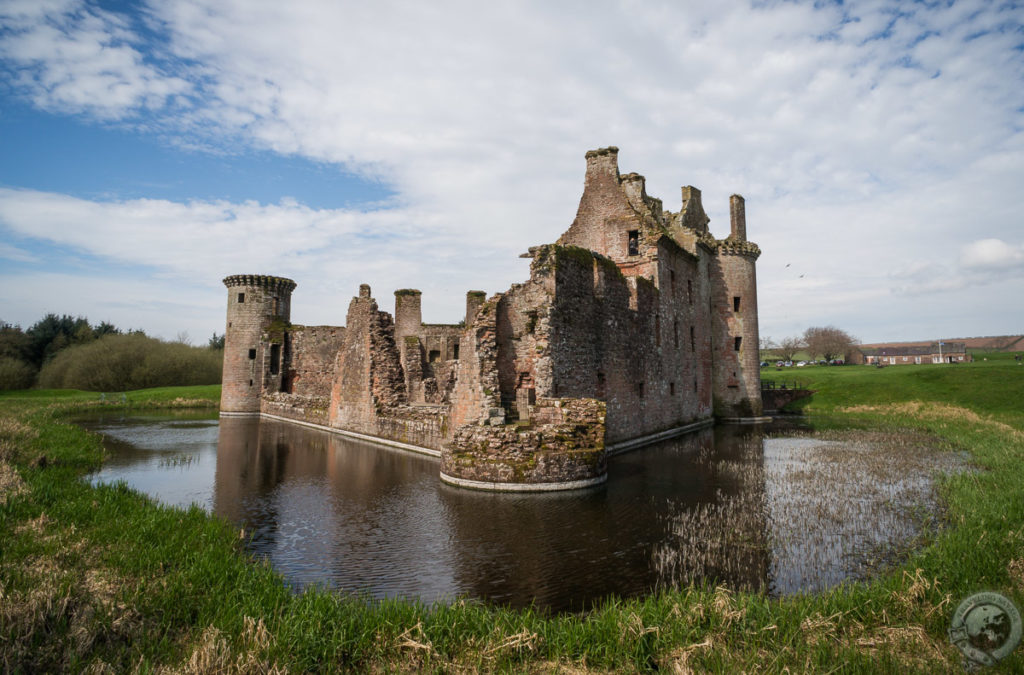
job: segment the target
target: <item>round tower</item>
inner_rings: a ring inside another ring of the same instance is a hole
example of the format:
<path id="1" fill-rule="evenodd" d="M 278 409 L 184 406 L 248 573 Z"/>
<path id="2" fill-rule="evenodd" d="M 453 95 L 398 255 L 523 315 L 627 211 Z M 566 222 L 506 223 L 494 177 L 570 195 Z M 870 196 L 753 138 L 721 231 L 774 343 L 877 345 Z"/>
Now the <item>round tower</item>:
<path id="1" fill-rule="evenodd" d="M 758 312 L 756 280 L 756 261 L 760 254 L 759 246 L 746 240 L 745 202 L 741 196 L 733 194 L 730 198 L 731 232 L 729 237 L 718 242 L 718 249 L 712 267 L 713 379 L 714 413 L 721 418 L 756 418 L 763 414 L 760 385 Z"/>
<path id="2" fill-rule="evenodd" d="M 265 378 L 275 365 L 271 363 L 272 357 L 281 359 L 280 346 L 275 354 L 262 341 L 263 332 L 275 321 L 288 322 L 290 318 L 290 298 L 296 284 L 291 279 L 262 275 L 232 275 L 222 280 L 228 290 L 222 386 L 221 413 L 256 414 L 260 412 L 260 400 Z"/>

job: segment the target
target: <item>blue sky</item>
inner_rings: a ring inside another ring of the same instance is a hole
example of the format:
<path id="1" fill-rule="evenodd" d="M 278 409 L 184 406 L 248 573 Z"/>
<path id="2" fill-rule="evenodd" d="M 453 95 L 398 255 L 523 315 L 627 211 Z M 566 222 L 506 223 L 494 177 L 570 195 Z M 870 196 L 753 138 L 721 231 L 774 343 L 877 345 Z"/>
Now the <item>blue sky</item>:
<path id="1" fill-rule="evenodd" d="M 585 150 L 619 145 L 621 171 L 645 174 L 649 191 L 676 211 L 682 184 L 701 187 L 714 235 L 728 234 L 727 197 L 736 191 L 747 198 L 748 234 L 764 250 L 758 270 L 761 334 L 779 339 L 820 324 L 836 324 L 868 342 L 1024 332 L 1014 301 L 1024 295 L 1024 9 L 1020 2 L 618 2 L 518 3 L 162 0 L 158 2 L 83 2 L 72 0 L 0 0 L 0 319 L 28 326 L 47 312 L 82 315 L 172 338 L 185 331 L 197 344 L 223 328 L 226 292 L 219 280 L 232 273 L 268 273 L 294 278 L 293 322 L 339 325 L 359 283 L 370 283 L 381 307 L 391 310 L 396 288 L 423 289 L 425 321 L 454 322 L 461 317 L 466 289 L 499 292 L 526 278 L 525 248 L 554 240 L 571 224 L 581 189 Z"/>

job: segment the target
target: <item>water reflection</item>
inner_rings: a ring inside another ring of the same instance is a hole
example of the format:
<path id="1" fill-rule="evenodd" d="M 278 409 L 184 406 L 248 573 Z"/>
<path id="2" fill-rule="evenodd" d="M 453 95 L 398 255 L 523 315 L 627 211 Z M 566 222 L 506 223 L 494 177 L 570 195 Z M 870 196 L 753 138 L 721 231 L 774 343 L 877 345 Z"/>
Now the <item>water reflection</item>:
<path id="1" fill-rule="evenodd" d="M 101 423 L 112 457 L 97 479 L 123 480 L 172 504 L 194 501 L 246 528 L 253 554 L 266 557 L 297 589 L 314 583 L 373 597 L 405 596 L 429 602 L 467 596 L 519 607 L 533 604 L 558 611 L 584 609 L 608 595 L 629 596 L 646 593 L 661 585 L 707 581 L 770 591 L 810 589 L 845 573 L 842 551 L 831 568 L 806 550 L 813 542 L 777 539 L 778 520 L 793 517 L 786 479 L 806 468 L 786 447 L 800 449 L 802 441 L 769 440 L 767 457 L 761 428 L 719 426 L 612 459 L 607 484 L 584 491 L 542 494 L 505 494 L 468 491 L 440 483 L 437 460 L 272 420 L 222 418 L 216 438 L 216 420 L 185 428 L 181 420 L 124 424 Z M 174 457 L 192 457 L 189 461 L 167 461 Z M 819 566 L 827 577 L 814 576 Z"/>

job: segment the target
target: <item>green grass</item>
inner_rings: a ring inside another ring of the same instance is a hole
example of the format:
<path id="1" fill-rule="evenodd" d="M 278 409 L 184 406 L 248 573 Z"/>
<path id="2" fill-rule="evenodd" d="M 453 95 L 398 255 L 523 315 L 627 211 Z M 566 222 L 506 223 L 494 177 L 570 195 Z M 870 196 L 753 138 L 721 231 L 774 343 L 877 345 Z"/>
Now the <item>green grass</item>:
<path id="1" fill-rule="evenodd" d="M 980 470 L 943 481 L 949 527 L 932 536 L 906 565 L 869 583 L 851 583 L 823 594 L 779 599 L 706 587 L 687 588 L 630 600 L 611 599 L 589 613 L 549 616 L 535 610 L 515 611 L 470 602 L 433 606 L 401 601 L 363 601 L 316 590 L 293 595 L 274 571 L 246 556 L 238 530 L 199 510 L 166 508 L 122 485 L 92 487 L 78 478 L 103 460 L 98 437 L 65 422 L 68 416 L 97 405 L 97 395 L 83 392 L 9 393 L 0 396 L 0 481 L 5 485 L 0 512 L 0 670 L 13 672 L 150 671 L 165 667 L 193 672 L 265 672 L 274 667 L 290 672 L 419 671 L 591 672 L 661 670 L 680 672 L 962 672 L 959 657 L 946 638 L 950 615 L 962 597 L 977 590 L 1000 590 L 1024 608 L 1024 425 L 1011 400 L 1021 392 L 1013 361 L 959 366 L 806 368 L 801 372 L 819 391 L 802 409 L 859 419 L 868 415 L 879 426 L 912 428 L 942 436 L 945 445 L 967 450 Z M 128 393 L 132 405 L 212 404 L 219 396 L 219 388 L 173 388 Z M 1019 650 L 992 672 L 1022 672 L 1024 664 Z M 841 412 L 853 406 L 873 411 Z"/>
<path id="2" fill-rule="evenodd" d="M 987 362 L 979 359 L 972 363 L 958 364 L 933 364 L 889 366 L 882 368 L 871 366 L 819 366 L 784 369 L 783 373 L 773 368 L 762 369 L 762 379 L 797 379 L 815 392 L 814 397 L 791 403 L 791 409 L 811 413 L 830 413 L 856 406 L 881 406 L 915 401 L 943 403 L 963 407 L 1020 427 L 1024 426 L 1024 366 L 1017 366 L 1012 354 L 989 354 Z"/>

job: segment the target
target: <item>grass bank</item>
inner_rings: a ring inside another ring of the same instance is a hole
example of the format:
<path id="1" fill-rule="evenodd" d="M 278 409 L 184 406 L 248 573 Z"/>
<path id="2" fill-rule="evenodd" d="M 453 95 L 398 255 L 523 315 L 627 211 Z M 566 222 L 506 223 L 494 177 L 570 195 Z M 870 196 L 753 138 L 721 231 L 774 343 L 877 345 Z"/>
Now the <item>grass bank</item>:
<path id="1" fill-rule="evenodd" d="M 801 373 L 819 392 L 803 408 L 931 433 L 968 452 L 980 471 L 948 478 L 943 484 L 950 526 L 928 540 L 907 564 L 868 583 L 851 583 L 823 594 L 780 599 L 710 587 L 693 587 L 632 600 L 611 600 L 587 614 L 548 616 L 536 611 L 512 611 L 469 602 L 437 607 L 399 601 L 363 602 L 315 590 L 293 595 L 274 571 L 246 557 L 237 529 L 198 510 L 167 509 L 122 486 L 89 486 L 78 478 L 103 461 L 99 438 L 65 422 L 70 414 L 103 404 L 86 392 L 10 392 L 0 397 L 0 668 L 6 671 L 177 672 L 427 671 L 588 672 L 663 670 L 671 672 L 961 672 L 960 657 L 946 637 L 950 616 L 962 597 L 978 590 L 1000 590 L 1024 608 L 1024 426 L 1020 415 L 988 386 L 1008 387 L 1014 364 L 954 366 L 921 379 L 910 367 L 858 373 L 855 367 L 809 369 Z M 125 398 L 134 406 L 200 405 L 218 399 L 217 387 L 129 392 Z M 1024 666 L 1019 650 L 993 672 L 1021 672 Z M 955 372 L 966 377 L 950 384 Z"/>

